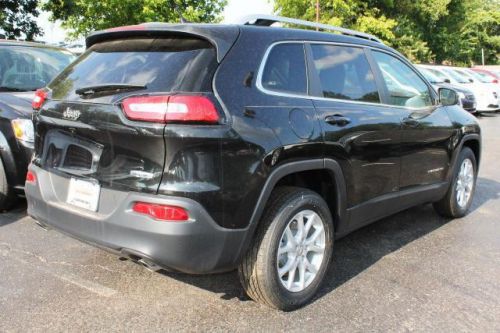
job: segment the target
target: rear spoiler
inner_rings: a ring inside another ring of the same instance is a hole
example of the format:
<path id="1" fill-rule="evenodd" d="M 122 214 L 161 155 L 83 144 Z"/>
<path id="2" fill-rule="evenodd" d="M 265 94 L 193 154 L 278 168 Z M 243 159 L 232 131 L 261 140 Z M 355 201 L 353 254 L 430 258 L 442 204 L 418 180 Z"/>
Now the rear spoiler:
<path id="1" fill-rule="evenodd" d="M 145 23 L 137 25 L 127 26 L 114 28 L 93 33 L 86 38 L 86 47 L 89 48 L 94 44 L 109 40 L 132 37 L 142 37 L 165 36 L 179 35 L 200 38 L 204 39 L 211 43 L 216 49 L 217 53 L 217 62 L 221 61 L 235 42 L 239 34 L 239 29 L 237 26 L 227 25 L 203 24 L 178 24 L 156 23 Z"/>

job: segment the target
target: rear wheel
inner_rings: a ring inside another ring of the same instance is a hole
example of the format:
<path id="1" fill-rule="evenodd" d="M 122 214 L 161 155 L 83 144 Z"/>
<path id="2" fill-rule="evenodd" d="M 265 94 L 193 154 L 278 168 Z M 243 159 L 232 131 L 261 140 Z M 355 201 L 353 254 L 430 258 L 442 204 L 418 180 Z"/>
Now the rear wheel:
<path id="1" fill-rule="evenodd" d="M 333 234 L 333 225 L 331 216 L 328 206 L 320 196 L 314 192 L 305 189 L 293 187 L 282 187 L 273 191 L 262 220 L 251 248 L 248 252 L 239 268 L 240 279 L 245 290 L 252 299 L 271 307 L 283 310 L 292 310 L 301 306 L 310 301 L 317 291 L 325 275 L 332 256 Z"/>
<path id="2" fill-rule="evenodd" d="M 473 195 L 475 190 L 477 174 L 477 164 L 475 156 L 471 148 L 465 147 L 460 153 L 449 190 L 444 198 L 434 204 L 435 210 L 441 215 L 446 217 L 457 218 L 462 217 L 466 215 L 472 203 Z"/>

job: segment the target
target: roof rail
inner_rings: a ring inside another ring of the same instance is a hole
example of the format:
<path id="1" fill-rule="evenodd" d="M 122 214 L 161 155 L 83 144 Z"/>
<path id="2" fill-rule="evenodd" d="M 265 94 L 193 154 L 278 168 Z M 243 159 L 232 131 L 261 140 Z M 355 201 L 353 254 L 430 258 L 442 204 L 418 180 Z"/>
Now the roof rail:
<path id="1" fill-rule="evenodd" d="M 269 26 L 275 23 L 285 23 L 316 28 L 320 30 L 334 31 L 342 34 L 366 39 L 380 43 L 384 44 L 380 39 L 373 35 L 357 31 L 335 26 L 296 19 L 278 16 L 259 14 L 254 14 L 243 17 L 236 23 L 246 25 Z"/>

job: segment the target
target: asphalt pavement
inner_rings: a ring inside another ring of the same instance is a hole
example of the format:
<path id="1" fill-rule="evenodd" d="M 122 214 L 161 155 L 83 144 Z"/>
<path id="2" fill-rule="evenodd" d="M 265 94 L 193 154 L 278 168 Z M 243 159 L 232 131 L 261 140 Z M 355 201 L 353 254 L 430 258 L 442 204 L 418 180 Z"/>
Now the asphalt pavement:
<path id="1" fill-rule="evenodd" d="M 286 313 L 269 309 L 250 300 L 242 293 L 236 272 L 207 276 L 195 276 L 167 273 L 155 273 L 129 261 L 121 261 L 116 256 L 82 243 L 55 231 L 47 231 L 37 226 L 26 214 L 26 204 L 21 202 L 14 210 L 0 215 L 0 332 L 57 331 L 73 332 L 88 331 L 132 331 L 148 332 L 163 331 L 283 331 L 396 332 L 500 332 L 500 114 L 480 117 L 483 134 L 483 154 L 476 193 L 470 215 L 461 219 L 449 220 L 439 217 L 429 205 L 416 207 L 370 225 L 336 242 L 333 263 L 318 297 L 309 305 L 297 311 Z"/>

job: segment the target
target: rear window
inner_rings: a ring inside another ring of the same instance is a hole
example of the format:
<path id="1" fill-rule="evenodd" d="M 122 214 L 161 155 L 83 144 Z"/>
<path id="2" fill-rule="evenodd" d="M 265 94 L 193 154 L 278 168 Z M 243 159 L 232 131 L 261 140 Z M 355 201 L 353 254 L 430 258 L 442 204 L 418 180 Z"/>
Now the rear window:
<path id="1" fill-rule="evenodd" d="M 217 66 L 216 51 L 210 43 L 204 40 L 193 38 L 177 37 L 173 38 L 139 38 L 108 41 L 96 44 L 87 50 L 81 57 L 58 76 L 49 86 L 52 90 L 52 99 L 79 99 L 75 91 L 82 88 L 105 85 L 120 84 L 145 86 L 146 88 L 136 92 L 174 92 L 178 91 L 191 92 L 200 92 L 211 91 L 211 83 L 213 75 Z"/>

